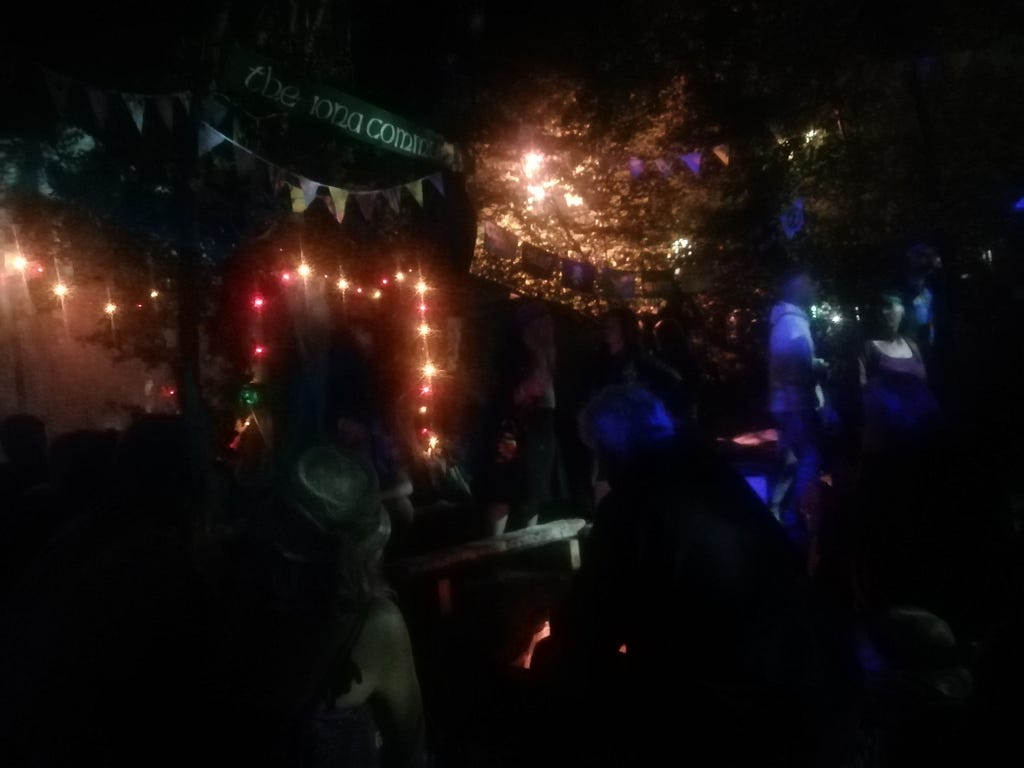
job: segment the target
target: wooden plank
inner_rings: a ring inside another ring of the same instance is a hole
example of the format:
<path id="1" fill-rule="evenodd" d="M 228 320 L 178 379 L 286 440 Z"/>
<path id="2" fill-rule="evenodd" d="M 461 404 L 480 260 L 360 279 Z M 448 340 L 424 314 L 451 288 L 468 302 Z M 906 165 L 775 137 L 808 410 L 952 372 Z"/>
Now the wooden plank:
<path id="1" fill-rule="evenodd" d="M 405 576 L 412 576 L 440 572 L 467 563 L 479 561 L 506 553 L 526 551 L 562 541 L 574 540 L 586 523 L 583 519 L 569 518 L 522 529 L 475 541 L 427 554 L 395 562 L 390 566 L 391 570 Z"/>

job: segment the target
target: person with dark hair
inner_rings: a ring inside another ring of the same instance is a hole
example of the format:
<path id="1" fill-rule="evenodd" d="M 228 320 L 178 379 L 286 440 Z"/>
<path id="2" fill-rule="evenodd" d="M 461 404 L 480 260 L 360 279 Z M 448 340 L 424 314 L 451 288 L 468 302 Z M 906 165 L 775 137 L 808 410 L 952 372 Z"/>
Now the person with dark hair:
<path id="1" fill-rule="evenodd" d="M 870 454 L 907 446 L 912 441 L 919 441 L 938 425 L 939 407 L 928 387 L 928 378 L 922 353 L 916 342 L 904 334 L 905 314 L 902 298 L 894 292 L 882 292 L 873 309 L 873 327 L 860 357 L 860 380 L 863 391 L 864 447 Z"/>
<path id="2" fill-rule="evenodd" d="M 504 371 L 499 384 L 498 405 L 501 415 L 500 433 L 496 436 L 497 456 L 492 464 L 487 511 L 491 534 L 502 534 L 510 522 L 515 527 L 528 527 L 537 524 L 542 506 L 554 500 L 562 489 L 562 467 L 556 429 L 556 385 L 557 367 L 553 317 L 543 304 L 531 302 L 518 307 L 512 320 L 512 337 L 508 345 Z"/>
<path id="3" fill-rule="evenodd" d="M 820 688 L 823 669 L 808 605 L 806 577 L 788 541 L 742 478 L 689 435 L 678 433 L 663 404 L 647 391 L 634 387 L 609 387 L 594 398 L 581 415 L 581 434 L 597 455 L 612 488 L 599 505 L 570 601 L 553 619 L 548 672 L 560 676 L 565 689 L 574 692 L 596 737 L 584 764 L 641 765 L 671 748 L 726 764 L 755 753 L 776 758 L 815 748 L 807 732 L 797 734 L 814 692 Z"/>
<path id="4" fill-rule="evenodd" d="M 784 275 L 779 285 L 779 299 L 770 314 L 769 371 L 769 409 L 777 423 L 782 469 L 772 488 L 770 505 L 772 512 L 797 539 L 802 538 L 800 511 L 806 495 L 816 483 L 821 466 L 821 425 L 818 413 L 825 402 L 819 380 L 827 370 L 826 362 L 816 357 L 808 313 L 816 295 L 816 285 L 806 270 L 796 270 Z"/>
<path id="5" fill-rule="evenodd" d="M 249 749 L 276 751 L 281 764 L 304 766 L 357 765 L 422 766 L 425 756 L 422 702 L 408 631 L 401 612 L 390 597 L 380 572 L 380 558 L 390 532 L 390 519 L 381 506 L 376 475 L 366 458 L 326 446 L 306 450 L 267 511 L 263 533 L 228 552 L 219 590 L 224 607 L 221 649 L 226 672 L 224 708 L 234 713 L 233 726 L 243 739 L 256 722 L 261 724 L 263 741 L 250 738 Z"/>

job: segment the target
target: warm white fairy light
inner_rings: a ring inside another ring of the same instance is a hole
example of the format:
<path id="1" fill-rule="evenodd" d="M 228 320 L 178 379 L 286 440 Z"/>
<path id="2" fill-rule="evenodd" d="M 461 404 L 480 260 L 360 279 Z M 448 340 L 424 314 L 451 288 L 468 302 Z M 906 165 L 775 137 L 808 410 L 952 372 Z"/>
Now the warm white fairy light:
<path id="1" fill-rule="evenodd" d="M 155 289 L 152 289 L 149 294 L 151 299 L 155 299 L 159 296 L 159 292 Z"/>
<path id="2" fill-rule="evenodd" d="M 426 414 L 428 410 L 427 406 L 423 405 L 424 406 L 420 406 L 419 411 L 420 414 Z"/>
<path id="3" fill-rule="evenodd" d="M 53 289 L 54 294 L 59 298 L 62 299 L 69 293 L 69 289 L 65 284 L 61 283 L 57 283 Z"/>
<path id="4" fill-rule="evenodd" d="M 373 292 L 372 297 L 374 299 L 380 299 L 382 296 L 382 291 L 379 289 L 377 289 Z"/>
<path id="5" fill-rule="evenodd" d="M 417 292 L 422 295 L 428 290 L 428 285 L 424 280 L 420 279 L 417 283 L 415 287 Z"/>
<path id="6" fill-rule="evenodd" d="M 424 323 L 418 326 L 418 332 L 420 336 L 425 336 L 429 335 L 431 328 L 426 324 Z"/>
<path id="7" fill-rule="evenodd" d="M 439 441 L 438 437 L 435 435 L 431 435 L 428 440 L 428 448 L 431 452 L 437 448 Z"/>
<path id="8" fill-rule="evenodd" d="M 104 308 L 104 312 L 108 315 L 112 316 L 117 310 L 117 306 L 112 302 L 108 302 Z"/>
<path id="9" fill-rule="evenodd" d="M 309 265 L 304 262 L 298 266 L 297 271 L 300 276 L 304 279 L 308 278 L 311 273 L 311 269 Z"/>
<path id="10" fill-rule="evenodd" d="M 426 378 L 431 378 L 437 374 L 438 370 L 432 362 L 428 361 L 423 367 L 423 373 Z"/>
<path id="11" fill-rule="evenodd" d="M 337 286 L 339 290 L 344 291 L 348 290 L 351 284 L 344 278 L 340 278 L 337 282 Z"/>
<path id="12" fill-rule="evenodd" d="M 543 155 L 535 151 L 530 151 L 524 157 L 522 163 L 523 171 L 527 178 L 532 179 L 543 163 Z"/>
<path id="13" fill-rule="evenodd" d="M 27 260 L 23 255 L 18 255 L 13 258 L 12 263 L 13 268 L 18 271 L 23 271 L 27 268 L 28 264 Z"/>
<path id="14" fill-rule="evenodd" d="M 398 282 L 403 282 L 406 278 L 406 276 L 404 272 L 398 271 L 395 275 L 395 280 Z"/>

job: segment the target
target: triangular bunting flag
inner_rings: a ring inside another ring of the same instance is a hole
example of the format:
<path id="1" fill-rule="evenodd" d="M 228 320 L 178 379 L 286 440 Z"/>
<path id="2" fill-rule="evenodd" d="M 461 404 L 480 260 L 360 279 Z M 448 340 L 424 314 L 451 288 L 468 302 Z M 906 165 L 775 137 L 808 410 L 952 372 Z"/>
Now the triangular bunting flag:
<path id="1" fill-rule="evenodd" d="M 405 186 L 417 203 L 422 207 L 423 203 L 423 180 L 420 179 L 405 185 Z"/>
<path id="2" fill-rule="evenodd" d="M 88 91 L 88 98 L 98 125 L 100 128 L 104 128 L 106 124 L 107 108 L 107 95 L 105 92 L 89 88 Z"/>
<path id="3" fill-rule="evenodd" d="M 70 86 L 70 80 L 54 73 L 46 72 L 46 82 L 55 106 L 58 112 L 62 114 L 66 111 Z"/>
<path id="4" fill-rule="evenodd" d="M 601 290 L 607 298 L 620 301 L 632 300 L 636 294 L 636 281 L 637 273 L 632 271 L 625 271 L 606 268 L 602 270 L 600 285 Z"/>
<path id="5" fill-rule="evenodd" d="M 340 188 L 329 187 L 329 192 L 334 208 L 336 220 L 341 223 L 344 218 L 348 195 L 348 191 Z"/>
<path id="6" fill-rule="evenodd" d="M 597 274 L 594 266 L 586 262 L 569 259 L 561 259 L 563 286 L 575 291 L 589 294 L 594 292 L 594 284 Z"/>
<path id="7" fill-rule="evenodd" d="M 367 193 L 361 193 L 356 195 L 356 199 L 364 219 L 368 222 L 372 220 L 374 212 L 376 206 L 377 192 L 371 192 Z"/>
<path id="8" fill-rule="evenodd" d="M 400 209 L 400 187 L 388 188 L 390 189 L 383 190 L 383 194 L 388 203 L 393 210 L 398 213 Z"/>
<path id="9" fill-rule="evenodd" d="M 318 190 L 320 186 L 319 182 L 300 177 L 300 185 L 305 203 L 307 207 L 316 199 Z"/>
<path id="10" fill-rule="evenodd" d="M 220 102 L 208 98 L 203 104 L 202 113 L 209 124 L 218 129 L 221 128 L 228 113 L 228 108 Z"/>
<path id="11" fill-rule="evenodd" d="M 488 254 L 499 259 L 511 261 L 515 256 L 518 243 L 518 238 L 512 233 L 491 222 L 486 221 L 483 228 L 483 247 Z"/>
<path id="12" fill-rule="evenodd" d="M 671 172 L 671 167 L 668 162 L 661 158 L 659 158 L 654 161 L 657 168 L 660 173 L 664 176 L 668 176 Z"/>
<path id="13" fill-rule="evenodd" d="M 290 186 L 291 207 L 293 213 L 302 213 L 308 208 L 303 191 L 299 186 Z"/>
<path id="14" fill-rule="evenodd" d="M 444 188 L 443 177 L 441 173 L 437 172 L 427 177 L 428 180 L 443 197 L 445 193 Z"/>
<path id="15" fill-rule="evenodd" d="M 712 151 L 715 155 L 724 165 L 728 166 L 730 161 L 729 147 L 725 144 L 721 144 L 714 147 Z"/>
<path id="16" fill-rule="evenodd" d="M 208 125 L 204 123 L 200 125 L 198 139 L 198 156 L 201 157 L 226 140 L 226 137 Z"/>
<path id="17" fill-rule="evenodd" d="M 643 162 L 640 158 L 632 157 L 629 161 L 630 172 L 633 178 L 639 177 L 643 173 L 644 167 Z"/>
<path id="18" fill-rule="evenodd" d="M 122 94 L 123 99 L 140 134 L 143 129 L 144 114 L 145 108 L 145 101 L 142 96 L 135 94 Z"/>
<path id="19" fill-rule="evenodd" d="M 155 99 L 158 112 L 165 125 L 169 131 L 173 130 L 173 101 L 171 97 L 159 97 Z"/>
<path id="20" fill-rule="evenodd" d="M 696 176 L 700 176 L 701 154 L 698 150 L 678 157 Z"/>
<path id="21" fill-rule="evenodd" d="M 190 93 L 178 93 L 177 97 L 179 101 L 182 105 L 187 115 L 191 112 L 191 102 L 192 98 Z"/>

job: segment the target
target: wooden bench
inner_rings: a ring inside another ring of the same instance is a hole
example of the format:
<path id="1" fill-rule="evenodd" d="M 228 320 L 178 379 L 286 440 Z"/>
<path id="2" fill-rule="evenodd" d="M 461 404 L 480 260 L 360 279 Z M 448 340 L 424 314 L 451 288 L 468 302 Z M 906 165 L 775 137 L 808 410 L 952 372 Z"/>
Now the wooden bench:
<path id="1" fill-rule="evenodd" d="M 418 578 L 429 578 L 435 581 L 439 612 L 446 616 L 452 614 L 452 592 L 451 579 L 454 572 L 467 566 L 482 565 L 501 557 L 549 546 L 563 545 L 568 555 L 568 564 L 573 571 L 580 567 L 579 537 L 588 525 L 583 519 L 571 518 L 551 522 L 474 541 L 426 554 L 394 562 L 389 565 L 388 570 L 396 580 L 407 582 Z"/>

